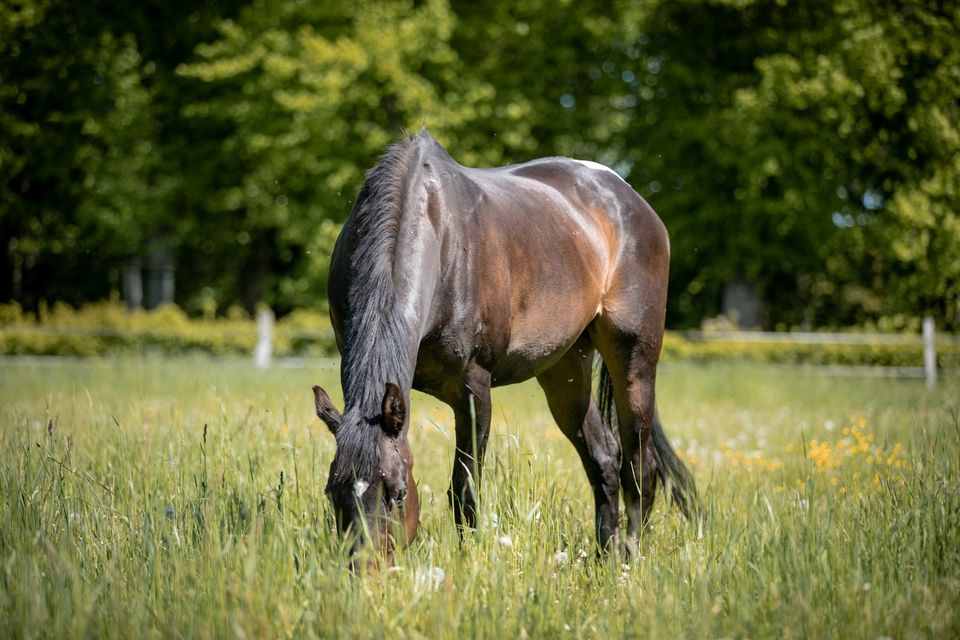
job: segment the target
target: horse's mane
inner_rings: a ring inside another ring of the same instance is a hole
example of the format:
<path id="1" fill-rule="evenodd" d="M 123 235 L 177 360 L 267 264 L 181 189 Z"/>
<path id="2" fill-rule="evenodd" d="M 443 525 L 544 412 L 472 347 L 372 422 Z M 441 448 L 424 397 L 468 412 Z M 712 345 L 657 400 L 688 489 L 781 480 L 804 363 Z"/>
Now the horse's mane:
<path id="1" fill-rule="evenodd" d="M 368 171 L 351 213 L 352 231 L 347 243 L 352 280 L 348 293 L 348 313 L 341 374 L 346 410 L 344 420 L 337 432 L 337 453 L 331 473 L 331 480 L 369 479 L 379 463 L 378 437 L 380 430 L 377 421 L 387 381 L 406 387 L 411 347 L 408 323 L 399 306 L 393 278 L 394 254 L 411 161 L 421 141 L 430 139 L 429 134 L 423 131 L 389 147 L 374 167 Z"/>

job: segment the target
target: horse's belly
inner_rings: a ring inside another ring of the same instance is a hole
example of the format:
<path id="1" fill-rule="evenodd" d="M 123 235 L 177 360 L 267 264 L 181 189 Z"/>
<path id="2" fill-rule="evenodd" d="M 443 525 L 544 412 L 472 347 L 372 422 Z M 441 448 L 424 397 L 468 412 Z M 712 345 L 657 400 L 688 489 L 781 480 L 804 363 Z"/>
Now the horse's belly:
<path id="1" fill-rule="evenodd" d="M 458 325 L 448 325 L 445 331 L 420 344 L 414 387 L 438 397 L 455 395 L 460 385 L 460 377 L 473 361 L 490 372 L 492 386 L 500 386 L 522 382 L 537 376 L 555 364 L 578 340 L 595 316 L 585 313 L 578 314 L 560 313 L 556 310 L 551 314 L 525 314 L 515 318 L 507 325 L 500 322 L 481 322 L 474 332 Z M 468 335 L 472 336 L 464 341 L 460 339 Z"/>
<path id="2" fill-rule="evenodd" d="M 566 353 L 582 334 L 593 318 L 594 314 L 581 313 L 577 314 L 564 313 L 560 310 L 554 308 L 551 313 L 535 316 L 527 316 L 515 318 L 512 324 L 509 345 L 505 351 L 501 353 L 491 367 L 494 385 L 512 384 L 535 377 L 551 367 Z"/>

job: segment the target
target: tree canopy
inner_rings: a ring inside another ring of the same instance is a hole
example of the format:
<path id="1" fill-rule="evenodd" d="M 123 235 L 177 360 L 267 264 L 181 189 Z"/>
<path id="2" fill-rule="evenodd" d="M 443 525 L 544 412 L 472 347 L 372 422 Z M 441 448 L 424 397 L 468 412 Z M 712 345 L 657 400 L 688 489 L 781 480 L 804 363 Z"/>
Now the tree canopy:
<path id="1" fill-rule="evenodd" d="M 323 306 L 329 252 L 366 170 L 389 143 L 425 125 L 463 163 L 480 167 L 556 154 L 595 160 L 613 167 L 652 203 L 670 229 L 673 250 L 669 326 L 692 326 L 723 311 L 725 293 L 734 282 L 749 287 L 761 302 L 761 321 L 767 327 L 844 325 L 882 322 L 898 327 L 931 313 L 948 329 L 960 325 L 960 6 L 922 0 L 789 3 L 772 0 L 672 0 L 597 2 L 410 0 L 305 3 L 292 0 L 208 0 L 183 7 L 151 0 L 122 8 L 100 1 L 78 5 L 60 0 L 14 0 L 0 9 L 0 298 L 33 307 L 42 299 L 82 303 L 120 291 L 125 271 L 167 255 L 177 274 L 176 301 L 189 310 L 266 302 L 277 309 Z"/>

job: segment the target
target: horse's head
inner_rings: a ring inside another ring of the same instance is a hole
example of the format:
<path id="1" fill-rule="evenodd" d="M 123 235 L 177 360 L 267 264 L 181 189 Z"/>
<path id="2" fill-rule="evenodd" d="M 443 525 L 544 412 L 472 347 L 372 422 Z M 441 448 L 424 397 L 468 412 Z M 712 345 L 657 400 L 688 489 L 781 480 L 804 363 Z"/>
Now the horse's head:
<path id="1" fill-rule="evenodd" d="M 416 487 L 412 477 L 412 458 L 404 427 L 407 416 L 406 404 L 401 388 L 387 382 L 381 406 L 381 413 L 371 418 L 362 416 L 357 412 L 340 413 L 332 403 L 328 395 L 318 386 L 313 387 L 317 414 L 328 426 L 337 440 L 337 451 L 331 466 L 326 492 L 334 508 L 338 532 L 350 538 L 353 553 L 368 541 L 390 558 L 395 542 L 409 542 L 415 536 L 419 520 L 419 503 Z"/>

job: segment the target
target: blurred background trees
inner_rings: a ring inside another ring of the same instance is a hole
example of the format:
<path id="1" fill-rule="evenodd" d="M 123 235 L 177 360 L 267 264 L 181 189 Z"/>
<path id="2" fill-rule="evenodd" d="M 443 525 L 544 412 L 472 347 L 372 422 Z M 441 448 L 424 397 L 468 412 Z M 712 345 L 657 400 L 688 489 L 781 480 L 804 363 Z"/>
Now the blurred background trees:
<path id="1" fill-rule="evenodd" d="M 960 10 L 947 2 L 846 0 L 825 4 L 751 0 L 658 0 L 646 2 L 465 2 L 458 0 L 395 1 L 206 0 L 198 3 L 68 3 L 61 0 L 11 0 L 0 7 L 0 295 L 34 309 L 42 299 L 77 304 L 119 294 L 132 306 L 174 301 L 193 313 L 266 302 L 280 311 L 323 306 L 327 263 L 334 240 L 366 170 L 387 144 L 425 125 L 463 163 L 482 167 L 557 153 L 596 160 L 613 167 L 653 204 L 671 230 L 673 261 L 668 326 L 687 327 L 735 309 L 741 322 L 770 328 L 884 323 L 894 328 L 929 312 L 948 330 L 960 327 Z"/>

